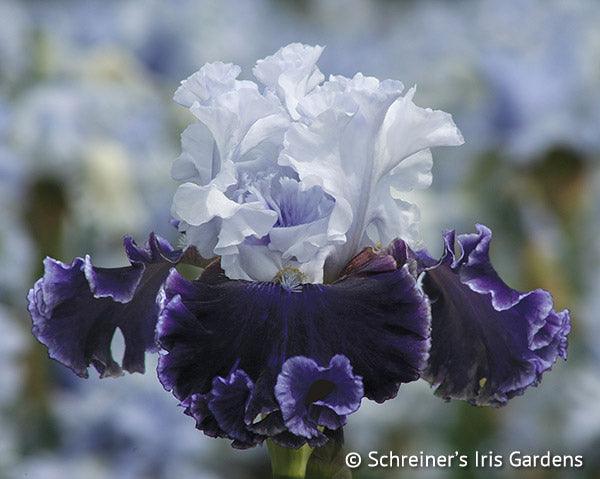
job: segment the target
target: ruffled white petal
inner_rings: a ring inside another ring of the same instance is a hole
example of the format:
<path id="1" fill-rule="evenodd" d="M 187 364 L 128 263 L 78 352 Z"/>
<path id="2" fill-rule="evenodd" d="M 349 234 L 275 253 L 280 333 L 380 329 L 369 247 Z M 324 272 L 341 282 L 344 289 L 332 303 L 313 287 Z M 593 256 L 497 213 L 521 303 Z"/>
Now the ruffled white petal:
<path id="1" fill-rule="evenodd" d="M 206 104 L 215 98 L 226 92 L 237 88 L 239 84 L 248 82 L 240 82 L 236 80 L 241 71 L 240 66 L 228 63 L 216 62 L 206 64 L 198 71 L 185 80 L 182 81 L 180 86 L 175 93 L 174 100 L 183 106 L 191 108 L 194 103 Z"/>
<path id="2" fill-rule="evenodd" d="M 204 224 L 218 216 L 223 219 L 228 219 L 234 216 L 239 210 L 241 206 L 236 202 L 228 198 L 216 185 L 212 184 L 205 186 L 201 186 L 191 183 L 185 183 L 178 188 L 174 196 L 173 211 L 177 218 L 185 222 L 190 225 L 196 226 Z"/>
<path id="3" fill-rule="evenodd" d="M 215 147 L 215 141 L 210 131 L 202 123 L 194 123 L 186 128 L 181 137 L 182 147 L 182 153 L 175 161 L 172 166 L 171 175 L 175 180 L 184 182 L 191 181 L 201 185 L 207 185 L 217 174 L 220 167 L 219 154 Z"/>
<path id="4" fill-rule="evenodd" d="M 382 183 L 381 187 L 376 190 L 369 213 L 370 217 L 365 231 L 368 238 L 365 242 L 368 244 L 376 244 L 385 245 L 389 244 L 398 237 L 398 229 L 403 231 L 402 239 L 412 245 L 417 245 L 420 240 L 420 233 L 419 229 L 420 217 L 420 210 L 416 205 L 402 199 L 401 193 L 395 191 L 391 185 L 393 179 L 390 177 L 383 181 L 388 183 L 387 189 Z"/>
<path id="5" fill-rule="evenodd" d="M 439 146 L 456 146 L 464 143 L 464 139 L 452 119 L 451 115 L 445 112 L 428 108 L 421 108 L 414 104 L 413 99 L 416 90 L 413 86 L 405 96 L 399 98 L 390 106 L 380 130 L 375 152 L 379 177 L 383 176 L 399 165 L 403 160 L 424 149 Z"/>
<path id="6" fill-rule="evenodd" d="M 259 202 L 247 203 L 239 203 L 230 199 L 220 190 L 215 185 L 201 186 L 191 183 L 185 183 L 178 188 L 175 195 L 173 206 L 174 216 L 185 223 L 186 230 L 190 235 L 189 239 L 205 239 L 205 234 L 209 231 L 205 225 L 210 224 L 215 225 L 214 219 L 219 219 L 219 229 L 217 233 L 218 239 L 208 256 L 233 254 L 237 254 L 237 247 L 248 237 L 262 238 L 269 232 L 277 220 L 277 213 L 264 207 Z"/>
<path id="7" fill-rule="evenodd" d="M 238 248 L 237 254 L 228 255 L 221 257 L 221 266 L 229 278 L 253 281 L 271 281 L 284 266 L 281 256 L 276 254 L 263 245 L 242 244 Z"/>
<path id="8" fill-rule="evenodd" d="M 320 46 L 311 46 L 295 43 L 282 48 L 273 55 L 258 61 L 253 70 L 255 77 L 270 90 L 274 92 L 286 106 L 291 117 L 296 121 L 300 116 L 296 109 L 299 101 L 308 93 L 324 80 L 324 76 L 317 67 L 316 64 L 323 50 Z"/>
<path id="9" fill-rule="evenodd" d="M 237 247 L 247 238 L 261 238 L 267 234 L 277 219 L 277 214 L 260 203 L 240 201 L 240 185 L 248 177 L 269 169 L 277 168 L 276 159 L 280 151 L 284 132 L 290 120 L 275 94 L 260 94 L 255 83 L 236 80 L 241 70 L 232 64 L 215 63 L 206 65 L 183 83 L 174 96 L 176 100 L 189 108 L 199 122 L 188 127 L 182 136 L 183 152 L 173 165 L 172 172 L 174 179 L 184 182 L 176 191 L 172 208 L 173 216 L 180 221 L 179 227 L 188 242 L 196 245 L 204 257 L 237 254 Z"/>
<path id="10" fill-rule="evenodd" d="M 187 244 L 195 245 L 200 255 L 204 258 L 208 259 L 215 256 L 214 250 L 218 241 L 218 234 L 221 228 L 222 221 L 221 218 L 216 217 L 208 222 L 198 226 L 193 226 L 181 221 L 178 226 L 178 230 L 185 234 L 185 239 Z"/>
<path id="11" fill-rule="evenodd" d="M 265 206 L 257 202 L 255 203 L 245 203 L 240 206 L 237 214 L 233 215 L 228 221 L 224 221 L 219 234 L 219 240 L 215 248 L 215 254 L 221 255 L 232 254 L 236 254 L 238 245 L 242 243 L 246 237 L 261 238 L 267 235 L 277 221 L 277 213 L 271 210 L 263 208 Z"/>
<path id="12" fill-rule="evenodd" d="M 236 65 L 220 63 L 208 64 L 181 84 L 175 95 L 176 101 L 189 108 L 198 121 L 182 134 L 183 151 L 172 167 L 172 176 L 182 183 L 174 197 L 172 212 L 188 242 L 196 245 L 204 257 L 219 255 L 225 272 L 230 278 L 270 282 L 283 269 L 300 270 L 311 283 L 334 279 L 349 259 L 367 244 L 388 243 L 398 236 L 412 244 L 418 243 L 419 210 L 402 195 L 410 191 L 427 187 L 431 184 L 432 146 L 461 144 L 463 139 L 448 113 L 417 107 L 413 102 L 414 88 L 402 96 L 403 86 L 400 82 L 357 75 L 352 78 L 333 76 L 326 83 L 316 64 L 324 48 L 293 44 L 256 63 L 254 74 L 265 87 L 263 92 L 254 82 L 237 80 L 241 70 Z"/>
<path id="13" fill-rule="evenodd" d="M 244 206 L 254 206 L 258 212 L 268 211 L 275 216 L 276 222 L 265 225 L 269 229 L 264 231 L 264 237 L 255 231 L 251 236 L 242 226 L 229 220 L 221 229 L 215 251 L 222 256 L 222 265 L 228 276 L 245 279 L 240 272 L 240 267 L 252 280 L 269 281 L 274 279 L 273 268 L 289 267 L 308 272 L 306 279 L 312 282 L 322 281 L 322 268 L 328 249 L 332 245 L 327 233 L 330 214 L 334 205 L 333 199 L 316 186 L 303 191 L 300 183 L 293 179 L 273 176 L 251 184 Z M 252 255 L 253 250 L 264 259 L 258 262 Z M 265 267 L 259 267 L 264 263 Z"/>
<path id="14" fill-rule="evenodd" d="M 328 227 L 330 214 L 334 206 L 334 201 L 318 187 L 314 187 L 304 190 L 298 181 L 287 179 L 282 179 L 271 189 L 273 208 L 278 211 L 279 217 L 277 227 L 270 232 L 269 241 L 269 249 L 281 252 L 283 259 L 287 260 L 293 258 L 301 263 L 310 262 L 319 252 L 323 248 L 332 242 L 328 235 Z"/>
<path id="15" fill-rule="evenodd" d="M 253 281 L 272 281 L 280 271 L 286 268 L 293 268 L 298 270 L 303 274 L 305 281 L 315 283 L 323 283 L 323 268 L 325 260 L 330 253 L 332 246 L 328 246 L 320 249 L 312 260 L 302 263 L 293 259 L 285 259 L 279 254 L 268 248 L 268 246 L 252 244 L 243 244 L 238 247 L 238 253 L 234 255 L 229 255 L 221 257 L 221 266 L 229 278 Z"/>
<path id="16" fill-rule="evenodd" d="M 243 153 L 250 148 L 264 141 L 278 142 L 287 124 L 287 119 L 280 105 L 272 98 L 261 95 L 254 84 L 254 88 L 243 88 L 227 92 L 218 97 L 209 105 L 195 103 L 190 110 L 199 121 L 205 125 L 212 134 L 216 143 L 221 158 L 239 162 L 243 161 Z M 242 143 L 248 134 L 249 137 L 242 151 Z"/>
<path id="17" fill-rule="evenodd" d="M 314 117 L 303 124 L 293 124 L 286 134 L 285 147 L 279 163 L 292 166 L 306 185 L 319 185 L 337 201 L 330 222 L 331 232 L 339 235 L 346 234 L 346 242 L 337 248 L 327 263 L 328 277 L 335 277 L 351 257 L 374 239 L 366 231 L 376 231 L 380 239 L 400 237 L 409 241 L 416 239 L 418 215 L 414 206 L 391 198 L 391 186 L 400 191 L 407 191 L 428 186 L 430 182 L 431 157 L 428 147 L 461 144 L 463 140 L 450 115 L 443 112 L 417 107 L 412 101 L 414 89 L 401 96 L 402 85 L 397 82 L 383 82 L 358 74 L 352 79 L 334 77 L 302 101 L 299 110 Z"/>

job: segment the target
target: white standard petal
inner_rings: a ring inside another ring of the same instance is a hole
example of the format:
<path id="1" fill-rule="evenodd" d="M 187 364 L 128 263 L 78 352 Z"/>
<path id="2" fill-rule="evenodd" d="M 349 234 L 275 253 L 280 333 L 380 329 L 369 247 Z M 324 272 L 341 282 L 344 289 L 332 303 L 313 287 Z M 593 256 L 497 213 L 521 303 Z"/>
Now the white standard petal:
<path id="1" fill-rule="evenodd" d="M 197 227 L 208 223 L 215 218 L 221 219 L 218 241 L 215 246 L 214 254 L 225 254 L 242 242 L 247 237 L 252 236 L 258 238 L 265 236 L 277 220 L 277 213 L 271 210 L 264 209 L 262 204 L 256 203 L 238 203 L 230 199 L 215 185 L 201 186 L 191 183 L 185 183 L 178 188 L 175 195 L 173 205 L 173 216 L 190 227 Z"/>
<path id="2" fill-rule="evenodd" d="M 215 248 L 215 253 L 218 255 L 235 254 L 238 246 L 247 238 L 259 239 L 267 235 L 277 220 L 277 213 L 263 207 L 265 206 L 258 202 L 239 204 L 239 210 L 231 217 L 227 221 L 223 221 L 219 235 L 219 239 Z"/>
<path id="3" fill-rule="evenodd" d="M 283 270 L 295 270 L 299 272 L 303 283 L 323 283 L 323 266 L 326 258 L 331 252 L 331 246 L 321 248 L 309 262 L 302 263 L 291 259 L 283 259 L 281 253 L 272 250 L 267 246 L 249 242 L 240 245 L 236 254 L 221 256 L 221 266 L 229 278 L 253 281 L 273 281 Z"/>
<path id="4" fill-rule="evenodd" d="M 271 281 L 283 267 L 283 262 L 280 254 L 269 250 L 267 246 L 263 245 L 242 244 L 238 248 L 236 254 L 221 256 L 221 266 L 228 278 L 233 279 L 238 279 L 250 281 Z"/>
<path id="5" fill-rule="evenodd" d="M 174 180 L 185 182 L 192 182 L 202 185 L 208 184 L 218 173 L 220 169 L 220 160 L 213 136 L 206 126 L 200 123 L 194 123 L 186 128 L 181 137 L 182 149 L 182 153 L 174 162 L 171 169 L 171 175 Z"/>
<path id="6" fill-rule="evenodd" d="M 320 46 L 311 46 L 295 43 L 284 47 L 274 54 L 258 61 L 253 70 L 255 77 L 270 90 L 274 92 L 286 106 L 289 113 L 293 119 L 297 120 L 300 116 L 296 109 L 298 102 L 325 79 L 316 64 L 324 48 Z"/>
<path id="7" fill-rule="evenodd" d="M 378 172 L 379 176 L 383 176 L 399 165 L 403 160 L 418 152 L 427 148 L 439 146 L 457 146 L 465 143 L 462 135 L 454 123 L 450 114 L 442 111 L 419 107 L 413 103 L 413 98 L 416 90 L 413 86 L 405 96 L 397 99 L 388 110 L 381 128 L 377 142 L 375 156 L 375 168 Z"/>
<path id="8" fill-rule="evenodd" d="M 308 224 L 279 228 L 275 228 L 270 232 L 269 239 L 270 239 L 269 246 L 272 250 L 281 252 L 283 259 L 296 258 L 300 263 L 308 262 L 314 258 L 322 247 L 326 246 L 329 242 L 327 232 L 329 216 Z"/>
<path id="9" fill-rule="evenodd" d="M 174 94 L 174 100 L 183 106 L 190 108 L 194 103 L 198 102 L 204 104 L 226 92 L 235 89 L 240 82 L 236 80 L 241 71 L 240 66 L 228 63 L 216 62 L 206 64 L 199 70 L 186 79 L 182 81 L 180 86 Z"/>
<path id="10" fill-rule="evenodd" d="M 254 281 L 272 281 L 281 270 L 294 270 L 307 282 L 323 282 L 323 263 L 333 244 L 327 234 L 329 218 L 334 206 L 334 200 L 319 187 L 312 187 L 304 191 L 297 180 L 276 176 L 257 181 L 249 186 L 245 206 L 254 206 L 259 212 L 267 209 L 276 216 L 276 223 L 267 225 L 270 229 L 265 237 L 254 235 L 241 242 L 243 225 L 236 225 L 230 220 L 223 225 L 215 251 L 223 257 L 222 266 L 229 278 L 248 279 L 239 271 L 243 271 Z"/>
<path id="11" fill-rule="evenodd" d="M 215 185 L 200 186 L 192 183 L 185 183 L 177 189 L 174 197 L 173 206 L 173 213 L 176 218 L 190 225 L 197 226 L 208 222 L 216 216 L 227 219 L 236 214 L 240 207 L 240 205 L 226 197 L 224 193 Z"/>
<path id="12" fill-rule="evenodd" d="M 414 89 L 401 97 L 401 84 L 397 82 L 380 82 L 376 79 L 358 74 L 352 79 L 334 77 L 303 100 L 299 108 L 305 113 L 315 115 L 303 124 L 294 124 L 287 132 L 280 163 L 293 167 L 305 185 L 319 185 L 336 200 L 336 204 L 330 220 L 330 231 L 346 235 L 346 242 L 336 247 L 332 256 L 326 263 L 326 279 L 334 279 L 348 261 L 365 246 L 373 242 L 373 232 L 382 239 L 401 237 L 411 242 L 417 235 L 418 210 L 400 198 L 391 198 L 391 187 L 400 192 L 426 187 L 430 184 L 431 157 L 428 147 L 462 144 L 463 139 L 448 113 L 418 107 L 412 101 Z M 356 106 L 354 113 L 348 107 L 350 99 Z"/>
<path id="13" fill-rule="evenodd" d="M 287 178 L 282 178 L 271 182 L 269 194 L 269 202 L 274 210 L 278 212 L 278 220 L 275 226 L 271 231 L 269 237 L 269 249 L 281 252 L 284 261 L 292 258 L 301 263 L 306 263 L 312 261 L 323 247 L 334 242 L 328 235 L 329 218 L 335 203 L 332 197 L 326 194 L 320 187 L 316 186 L 304 190 L 298 181 Z"/>
<path id="14" fill-rule="evenodd" d="M 183 221 L 179 221 L 178 230 L 185 235 L 184 238 L 186 244 L 195 246 L 202 258 L 209 259 L 215 257 L 214 250 L 218 241 L 218 234 L 221 228 L 222 218 L 214 217 L 213 219 L 201 225 L 193 226 L 188 224 Z"/>
<path id="15" fill-rule="evenodd" d="M 403 86 L 400 82 L 356 75 L 352 78 L 332 77 L 325 83 L 316 63 L 323 49 L 293 43 L 257 63 L 253 73 L 265 87 L 263 92 L 254 82 L 238 80 L 239 66 L 221 63 L 209 64 L 183 82 L 174 98 L 190 110 L 199 122 L 189 127 L 182 136 L 183 152 L 172 167 L 172 177 L 183 183 L 175 194 L 172 211 L 189 243 L 197 246 L 204 256 L 221 255 L 224 271 L 231 278 L 273 282 L 284 271 L 292 282 L 298 277 L 310 282 L 335 279 L 347 262 L 366 245 L 402 238 L 413 244 L 418 242 L 419 209 L 405 199 L 408 191 L 427 187 L 431 182 L 431 147 L 462 144 L 463 139 L 448 113 L 417 107 L 413 102 L 414 88 L 402 97 Z"/>
<path id="16" fill-rule="evenodd" d="M 221 159 L 228 160 L 241 164 L 246 160 L 245 155 L 253 148 L 264 143 L 281 145 L 283 134 L 289 123 L 287 116 L 277 100 L 270 96 L 264 96 L 258 91 L 255 84 L 253 88 L 242 88 L 224 93 L 208 106 L 196 103 L 192 106 L 191 111 L 208 129 L 212 133 Z M 276 158 L 272 157 L 263 158 L 262 164 L 267 163 L 276 164 Z"/>
<path id="17" fill-rule="evenodd" d="M 174 218 L 180 221 L 179 228 L 188 244 L 194 244 L 205 257 L 235 253 L 237 246 L 248 237 L 259 238 L 266 235 L 277 219 L 277 214 L 260 204 L 245 201 L 242 183 L 248 178 L 281 168 L 277 164 L 277 157 L 282 147 L 283 135 L 290 121 L 278 98 L 272 93 L 262 95 L 255 83 L 238 81 L 239 68 L 229 64 L 216 63 L 206 65 L 184 82 L 174 97 L 189 108 L 199 121 L 186 129 L 182 136 L 182 153 L 172 166 L 172 178 L 185 183 L 179 187 L 174 197 L 172 211 Z"/>
<path id="18" fill-rule="evenodd" d="M 268 142 L 281 145 L 283 133 L 289 122 L 289 117 L 278 98 L 272 93 L 264 95 L 258 91 L 258 87 L 254 82 L 236 80 L 241 70 L 235 65 L 218 62 L 205 65 L 183 82 L 175 94 L 175 100 L 188 108 L 212 136 L 216 150 L 210 141 L 210 137 L 202 127 L 193 125 L 182 137 L 183 153 L 174 166 L 173 175 L 179 181 L 189 181 L 194 179 L 181 177 L 194 174 L 193 167 L 199 170 L 199 182 L 206 184 L 207 171 L 218 170 L 218 162 L 229 159 L 235 162 L 244 160 L 243 156 L 253 148 Z"/>

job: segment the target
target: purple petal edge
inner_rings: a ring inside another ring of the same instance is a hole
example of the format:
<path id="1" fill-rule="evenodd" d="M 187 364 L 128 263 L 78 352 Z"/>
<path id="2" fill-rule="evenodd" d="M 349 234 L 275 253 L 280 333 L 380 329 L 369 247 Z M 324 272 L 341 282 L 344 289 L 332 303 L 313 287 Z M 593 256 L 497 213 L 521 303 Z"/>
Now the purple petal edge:
<path id="1" fill-rule="evenodd" d="M 345 424 L 347 416 L 358 410 L 364 393 L 362 378 L 354 374 L 349 359 L 342 355 L 333 356 L 327 366 L 319 366 L 317 362 L 310 358 L 299 356 L 289 358 L 283 365 L 275 386 L 275 395 L 280 406 L 283 418 L 289 431 L 297 435 L 310 439 L 315 438 L 321 440 L 324 435 L 319 429 L 319 425 L 334 431 Z"/>
<path id="2" fill-rule="evenodd" d="M 549 370 L 559 357 L 567 358 L 567 339 L 570 329 L 570 318 L 568 310 L 557 312 L 553 309 L 552 297 L 546 290 L 538 289 L 524 293 L 516 291 L 505 284 L 491 265 L 488 251 L 492 235 L 490 228 L 477 224 L 477 233 L 455 236 L 454 231 L 444 233 L 444 251 L 440 261 L 434 262 L 422 251 L 416 255 L 425 274 L 423 286 L 432 303 L 432 341 L 428 366 L 424 377 L 436 388 L 436 394 L 446 399 L 461 399 L 477 405 L 501 406 L 514 396 L 522 394 L 528 387 L 538 385 L 544 372 Z M 455 242 L 460 246 L 460 254 L 454 254 Z"/>
<path id="3" fill-rule="evenodd" d="M 44 261 L 44 274 L 28 293 L 28 307 L 32 320 L 32 332 L 37 339 L 48 348 L 49 356 L 68 367 L 77 375 L 84 378 L 88 377 L 88 366 L 93 365 L 102 377 L 122 375 L 124 369 L 129 372 L 145 372 L 144 357 L 146 351 L 156 351 L 155 328 L 158 315 L 156 296 L 170 269 L 183 258 L 185 252 L 173 249 L 167 241 L 152 233 L 145 246 L 139 247 L 131 237 L 124 237 L 124 247 L 131 265 L 119 268 L 100 268 L 93 265 L 90 257 L 76 258 L 69 265 L 48 257 Z M 122 331 L 125 341 L 125 352 L 121 366 L 113 359 L 110 349 L 112 339 L 117 328 Z"/>

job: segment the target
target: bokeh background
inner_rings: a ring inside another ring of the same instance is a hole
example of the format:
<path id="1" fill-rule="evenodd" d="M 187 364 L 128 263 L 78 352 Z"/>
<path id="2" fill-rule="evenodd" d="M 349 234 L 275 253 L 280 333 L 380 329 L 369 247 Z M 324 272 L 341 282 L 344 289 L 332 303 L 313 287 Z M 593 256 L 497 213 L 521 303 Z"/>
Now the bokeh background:
<path id="1" fill-rule="evenodd" d="M 176 241 L 168 221 L 170 200 L 176 186 L 169 176 L 170 163 L 179 153 L 179 135 L 190 118 L 170 100 L 179 82 L 208 61 L 223 60 L 241 64 L 248 78 L 254 61 L 293 41 L 327 45 L 320 64 L 323 72 L 353 75 L 356 71 L 418 85 L 416 103 L 452 112 L 467 141 L 461 148 L 435 150 L 434 185 L 420 196 L 425 240 L 434 253 L 441 249 L 440 231 L 446 227 L 472 232 L 477 221 L 494 229 L 493 256 L 498 269 L 511 285 L 523 289 L 542 287 L 552 290 L 558 307 L 570 307 L 573 317 L 569 362 L 557 364 L 540 385 L 500 409 L 483 409 L 437 399 L 424 381 L 403 386 L 397 398 L 380 406 L 366 401 L 345 430 L 348 450 L 444 453 L 479 451 L 584 454 L 583 470 L 377 470 L 359 469 L 355 478 L 600 478 L 600 3 L 594 0 L 414 1 L 370 0 L 224 0 L 20 1 L 0 0 L 0 478 L 245 479 L 269 477 L 265 448 L 236 452 L 224 441 L 204 437 L 152 374 L 156 358 L 148 358 L 147 375 L 129 375 L 117 380 L 80 379 L 49 359 L 31 335 L 25 299 L 28 288 L 42 272 L 42 258 L 48 255 L 67 261 L 88 251 L 99 265 L 122 265 L 121 236 L 129 232 L 142 241 L 151 229 Z"/>

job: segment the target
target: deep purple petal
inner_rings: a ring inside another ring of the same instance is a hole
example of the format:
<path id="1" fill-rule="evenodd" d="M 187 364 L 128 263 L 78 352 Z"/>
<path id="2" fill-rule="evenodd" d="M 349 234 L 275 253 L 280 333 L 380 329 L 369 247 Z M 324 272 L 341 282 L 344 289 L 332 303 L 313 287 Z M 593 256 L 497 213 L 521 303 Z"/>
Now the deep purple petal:
<path id="1" fill-rule="evenodd" d="M 195 419 L 197 428 L 210 437 L 232 438 L 232 447 L 243 449 L 255 446 L 264 440 L 266 436 L 257 434 L 249 429 L 244 420 L 244 411 L 250 394 L 254 386 L 249 377 L 240 369 L 232 371 L 227 377 L 218 377 L 214 379 L 211 391 L 206 394 L 193 394 L 180 404 L 185 407 L 185 413 Z"/>
<path id="2" fill-rule="evenodd" d="M 366 397 L 381 401 L 394 396 L 400 384 L 418 379 L 427 357 L 429 328 L 429 309 L 426 299 L 416 286 L 416 280 L 405 265 L 396 270 L 367 276 L 351 275 L 333 284 L 303 284 L 299 292 L 291 292 L 274 283 L 233 281 L 209 268 L 200 280 L 189 282 L 174 270 L 166 281 L 161 316 L 157 331 L 161 345 L 169 353 L 160 357 L 159 375 L 164 386 L 182 399 L 193 393 L 209 391 L 214 377 L 226 375 L 237 360 L 256 385 L 255 395 L 264 394 L 271 397 L 276 377 L 285 359 L 295 356 L 308 356 L 325 365 L 337 353 L 348 357 L 356 374 L 363 377 Z"/>
<path id="3" fill-rule="evenodd" d="M 308 438 L 315 438 L 322 435 L 317 426 L 323 426 L 333 429 L 339 427 L 345 423 L 346 415 L 353 413 L 359 408 L 363 393 L 362 379 L 354 374 L 349 361 L 345 356 L 337 355 L 330 360 L 328 367 L 321 367 L 312 359 L 298 356 L 289 359 L 284 363 L 275 387 L 275 395 L 280 405 L 282 414 L 289 431 L 295 434 Z"/>
<path id="4" fill-rule="evenodd" d="M 489 259 L 490 229 L 477 224 L 478 233 L 458 236 L 456 240 L 460 248 L 460 254 L 456 256 L 454 231 L 444 234 L 444 252 L 440 261 L 435 265 L 421 263 L 426 272 L 423 285 L 432 303 L 432 344 L 426 379 L 437 388 L 436 394 L 446 398 L 463 399 L 478 405 L 503 405 L 511 398 L 524 392 L 527 387 L 538 384 L 543 373 L 551 367 L 558 357 L 566 358 L 567 336 L 570 330 L 569 311 L 554 312 L 551 294 L 540 289 L 524 293 L 511 289 L 503 282 L 493 268 Z"/>
<path id="5" fill-rule="evenodd" d="M 296 435 L 288 431 L 284 431 L 284 432 L 269 438 L 276 444 L 283 447 L 297 449 L 306 444 L 313 448 L 321 447 L 326 444 L 329 438 L 326 434 L 322 433 L 315 437 L 308 439 L 304 437 Z"/>
<path id="6" fill-rule="evenodd" d="M 227 434 L 221 429 L 209 408 L 208 404 L 211 397 L 210 393 L 205 395 L 199 394 L 193 394 L 180 404 L 185 408 L 185 413 L 196 420 L 196 428 L 202 431 L 208 436 L 216 438 L 227 437 Z"/>
<path id="7" fill-rule="evenodd" d="M 246 373 L 254 385 L 248 403 L 244 405 L 244 421 L 248 430 L 290 447 L 298 447 L 308 440 L 288 432 L 275 394 L 275 384 L 284 362 L 290 357 L 305 356 L 320 365 L 327 365 L 338 353 L 347 357 L 344 364 L 334 360 L 331 369 L 348 370 L 363 378 L 365 396 L 381 402 L 395 395 L 400 384 L 418 379 L 426 364 L 429 345 L 429 303 L 416 284 L 414 264 L 397 260 L 385 249 L 356 261 L 335 284 L 304 284 L 292 291 L 276 283 L 233 281 L 224 276 L 217 262 L 207 268 L 199 280 L 189 281 L 173 270 L 165 282 L 161 297 L 161 311 L 156 335 L 166 353 L 160 357 L 158 371 L 163 386 L 181 400 L 194 395 L 206 395 L 212 391 L 214 377 L 225 377 L 237 367 Z M 320 409 L 307 413 L 328 428 L 342 424 L 346 419 L 340 417 L 352 411 L 362 398 L 346 392 L 356 385 L 353 377 L 339 384 L 337 394 L 317 405 Z M 310 437 L 309 443 L 319 445 L 328 439 L 319 433 Z"/>
<path id="8" fill-rule="evenodd" d="M 158 313 L 156 302 L 157 293 L 169 271 L 183 256 L 183 251 L 176 251 L 162 238 L 151 234 L 145 247 L 141 248 L 129 237 L 125 237 L 124 244 L 131 266 L 119 268 L 100 268 L 93 266 L 89 256 L 74 259 L 70 265 L 48 258 L 44 261 L 44 276 L 35 283 L 28 296 L 29 308 L 33 323 L 33 333 L 39 341 L 48 347 L 50 357 L 64 364 L 81 377 L 88 377 L 88 366 L 93 365 L 103 377 L 121 375 L 123 369 L 130 372 L 144 372 L 144 352 L 156 350 L 155 329 Z M 117 327 L 122 331 L 125 341 L 125 352 L 122 365 L 114 361 L 109 347 Z"/>
<path id="9" fill-rule="evenodd" d="M 208 403 L 208 408 L 212 413 L 221 429 L 226 432 L 228 436 L 236 441 L 236 445 L 241 448 L 246 447 L 250 447 L 261 442 L 264 438 L 250 431 L 247 427 L 244 420 L 245 416 L 245 409 L 254 386 L 251 380 L 244 371 L 237 369 L 226 377 L 216 377 L 213 381 L 213 386 L 210 399 Z"/>
<path id="10" fill-rule="evenodd" d="M 362 378 L 354 374 L 352 366 L 346 357 L 342 355 L 336 355 L 331 359 L 328 367 L 324 368 L 319 376 L 320 379 L 334 383 L 336 387 L 332 393 L 314 403 L 318 405 L 326 406 L 339 415 L 347 415 L 353 413 L 359 408 L 361 400 L 363 396 L 363 387 Z"/>
<path id="11" fill-rule="evenodd" d="M 249 430 L 250 430 L 257 434 L 270 437 L 274 437 L 282 433 L 286 432 L 286 427 L 280 411 L 276 408 L 269 410 L 269 412 L 258 415 L 249 412 L 249 403 L 246 408 L 245 422 Z M 260 403 L 256 399 L 256 394 L 250 397 L 255 402 Z"/>
<path id="12" fill-rule="evenodd" d="M 313 405 L 309 413 L 312 419 L 318 424 L 330 430 L 335 430 L 344 426 L 346 422 L 347 415 L 340 415 L 336 413 L 328 407 L 323 406 Z"/>

